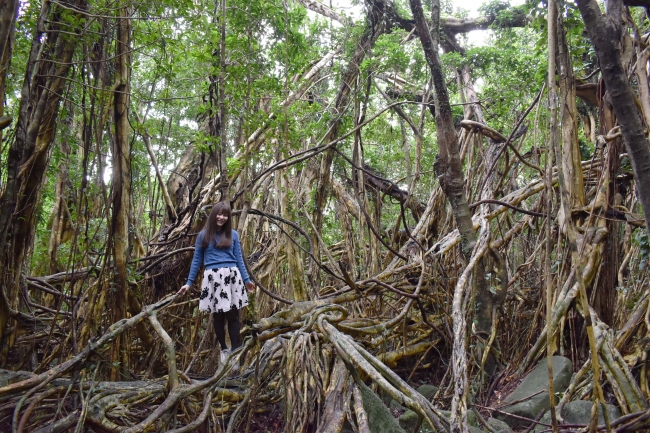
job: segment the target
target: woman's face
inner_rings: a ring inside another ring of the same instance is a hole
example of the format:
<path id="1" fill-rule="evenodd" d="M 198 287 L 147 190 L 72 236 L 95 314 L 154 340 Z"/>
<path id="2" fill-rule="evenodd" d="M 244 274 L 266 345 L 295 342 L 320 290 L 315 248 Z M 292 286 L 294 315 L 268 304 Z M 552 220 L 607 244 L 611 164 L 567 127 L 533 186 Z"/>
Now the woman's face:
<path id="1" fill-rule="evenodd" d="M 216 216 L 216 220 L 217 226 L 221 227 L 227 222 L 228 218 L 229 217 L 225 214 L 217 214 Z"/>

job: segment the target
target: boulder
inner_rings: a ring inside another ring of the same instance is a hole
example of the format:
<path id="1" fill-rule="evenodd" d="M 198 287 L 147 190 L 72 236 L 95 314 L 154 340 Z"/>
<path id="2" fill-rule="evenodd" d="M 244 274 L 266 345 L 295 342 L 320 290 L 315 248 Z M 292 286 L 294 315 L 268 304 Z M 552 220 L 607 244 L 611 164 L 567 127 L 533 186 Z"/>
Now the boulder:
<path id="1" fill-rule="evenodd" d="M 429 401 L 438 390 L 437 386 L 425 384 L 418 387 L 416 391 L 422 395 Z M 404 411 L 408 409 L 395 400 L 389 396 L 384 402 L 389 408 L 395 410 Z"/>
<path id="2" fill-rule="evenodd" d="M 477 427 L 481 426 L 473 410 L 469 409 L 467 411 L 468 424 L 470 427 L 470 431 L 472 427 Z M 448 419 L 449 419 L 451 414 L 451 411 L 442 410 L 442 414 Z"/>
<path id="3" fill-rule="evenodd" d="M 374 433 L 406 433 L 400 426 L 398 422 L 386 407 L 382 401 L 371 389 L 361 383 L 359 386 L 362 397 L 364 409 L 366 412 L 370 426 L 370 430 Z"/>
<path id="4" fill-rule="evenodd" d="M 402 428 L 409 433 L 413 431 L 418 421 L 418 414 L 411 410 L 407 410 L 403 415 L 399 417 L 399 423 Z M 468 418 L 469 430 L 472 433 L 482 433 L 482 430 L 478 426 L 478 421 L 473 411 L 469 410 L 467 413 Z M 425 421 L 423 421 L 420 429 L 420 433 L 426 433 L 433 432 L 430 425 Z M 450 415 L 450 411 L 441 411 L 443 416 L 448 420 Z"/>
<path id="5" fill-rule="evenodd" d="M 395 400 L 391 399 L 388 405 L 389 408 L 393 410 L 397 410 L 401 412 L 406 410 L 407 408 L 405 407 Z"/>
<path id="6" fill-rule="evenodd" d="M 588 401 L 580 400 L 567 403 L 562 410 L 562 417 L 565 424 L 588 424 L 591 418 L 591 414 L 592 402 Z M 608 418 L 610 422 L 621 417 L 621 412 L 619 408 L 613 405 L 605 404 L 605 408 L 608 414 Z M 598 416 L 598 424 L 604 424 L 604 418 L 602 409 L 602 405 L 601 405 Z"/>
<path id="7" fill-rule="evenodd" d="M 413 432 L 418 422 L 418 414 L 412 410 L 408 410 L 400 416 L 398 420 L 400 425 L 405 431 L 410 433 Z M 423 421 L 419 432 L 427 432 L 427 433 L 432 431 L 428 423 Z"/>
<path id="8" fill-rule="evenodd" d="M 528 374 L 518 387 L 504 401 L 501 410 L 508 413 L 531 419 L 535 419 L 542 413 L 550 409 L 549 401 L 547 359 L 543 358 L 538 364 L 534 370 Z M 559 356 L 552 356 L 554 392 L 559 393 L 564 392 L 570 383 L 572 372 L 572 362 L 567 358 Z M 497 418 L 504 421 L 514 429 L 526 428 L 530 422 L 503 414 L 498 414 Z M 508 402 L 518 402 L 511 405 L 507 405 Z"/>
<path id="9" fill-rule="evenodd" d="M 590 422 L 592 402 L 588 401 L 580 400 L 578 401 L 568 402 L 564 407 L 562 411 L 563 424 L 577 424 L 586 425 Z M 619 408 L 613 405 L 608 404 L 604 405 L 608 413 L 609 422 L 611 422 L 621 417 L 621 412 Z M 550 411 L 547 411 L 541 419 L 540 422 L 546 424 L 551 424 L 551 418 Z M 532 432 L 540 432 L 548 429 L 548 427 L 538 424 Z M 604 418 L 602 410 L 599 410 L 598 419 L 598 424 L 600 425 L 604 424 Z"/>
<path id="10" fill-rule="evenodd" d="M 495 418 L 489 418 L 486 420 L 488 425 L 497 433 L 513 433 L 513 431 L 508 424 L 503 421 L 499 420 Z"/>
<path id="11" fill-rule="evenodd" d="M 422 385 L 417 388 L 417 392 L 418 392 L 422 395 L 428 400 L 430 401 L 431 399 L 439 389 L 437 386 L 425 384 L 423 385 Z"/>
<path id="12" fill-rule="evenodd" d="M 24 380 L 28 379 L 34 376 L 34 374 L 29 372 L 21 371 L 15 371 L 0 369 L 0 387 L 2 387 Z"/>

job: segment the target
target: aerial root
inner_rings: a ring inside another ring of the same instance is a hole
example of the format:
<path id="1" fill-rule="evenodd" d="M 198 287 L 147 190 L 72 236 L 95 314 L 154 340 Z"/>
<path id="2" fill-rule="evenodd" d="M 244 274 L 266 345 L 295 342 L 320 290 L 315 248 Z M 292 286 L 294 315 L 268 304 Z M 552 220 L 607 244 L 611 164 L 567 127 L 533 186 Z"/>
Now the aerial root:
<path id="1" fill-rule="evenodd" d="M 595 314 L 592 309 L 591 313 L 594 320 L 594 332 L 596 337 L 599 361 L 606 380 L 611 388 L 619 406 L 624 414 L 643 413 L 648 407 L 642 392 L 622 356 L 615 346 L 611 331 Z M 556 412 L 560 414 L 565 404 L 574 399 L 582 399 L 589 396 L 593 391 L 593 374 L 590 361 L 587 360 L 573 378 L 556 408 Z"/>
<path id="2" fill-rule="evenodd" d="M 399 403 L 413 410 L 424 417 L 427 422 L 435 429 L 440 431 L 444 430 L 442 423 L 444 419 L 438 410 L 425 398 L 411 387 L 389 368 L 375 357 L 364 349 L 350 337 L 340 332 L 321 316 L 318 322 L 319 330 L 326 336 L 336 349 L 337 353 L 345 363 L 353 378 L 360 384 L 360 380 L 356 368 L 359 368 L 383 390 Z"/>
<path id="3" fill-rule="evenodd" d="M 172 303 L 176 296 L 174 295 L 144 308 L 140 314 L 113 324 L 98 340 L 90 342 L 79 354 L 43 373 L 26 377 L 18 373 L 12 375 L 23 379 L 0 388 L 0 400 L 16 403 L 8 403 L 13 410 L 12 432 L 20 433 L 27 427 L 27 420 L 41 401 L 55 394 L 61 394 L 72 387 L 79 390 L 81 397 L 81 408 L 73 411 L 64 417 L 38 430 L 44 432 L 55 432 L 67 430 L 76 422 L 75 432 L 80 430 L 86 422 L 104 430 L 131 433 L 147 431 L 155 424 L 169 419 L 181 402 L 189 401 L 188 397 L 203 394 L 201 412 L 187 417 L 193 421 L 178 431 L 190 431 L 199 424 L 198 420 L 205 420 L 217 395 L 223 402 L 237 402 L 245 400 L 245 395 L 231 389 L 217 387 L 240 357 L 254 342 L 247 338 L 243 349 L 232 354 L 226 363 L 218 368 L 212 377 L 202 381 L 195 381 L 180 385 L 176 368 L 174 343 L 157 319 L 157 313 Z M 162 340 L 166 350 L 168 370 L 167 388 L 158 382 L 141 382 L 101 383 L 97 394 L 90 396 L 97 383 L 71 381 L 62 377 L 69 372 L 84 368 L 89 357 L 129 329 L 133 328 L 147 317 Z M 116 417 L 131 426 L 126 428 L 112 421 Z M 149 407 L 156 404 L 155 410 L 143 409 L 138 412 L 137 407 Z M 27 403 L 27 407 L 21 417 L 21 408 Z M 83 392 L 89 388 L 88 395 L 84 399 Z M 149 415 L 140 421 L 143 412 Z M 56 385 L 48 389 L 49 384 Z"/>
<path id="4" fill-rule="evenodd" d="M 287 426 L 291 425 L 295 432 L 302 432 L 314 421 L 319 408 L 322 406 L 323 384 L 327 383 L 329 374 L 328 368 L 331 351 L 321 350 L 318 338 L 315 334 L 307 332 L 301 330 L 294 332 L 289 341 L 285 343 L 283 368 L 282 373 L 285 386 L 285 405 L 293 409 L 287 411 L 286 418 Z"/>
<path id="5" fill-rule="evenodd" d="M 352 393 L 354 401 L 354 409 L 358 428 L 360 433 L 371 433 L 367 414 L 364 408 L 362 396 L 358 386 L 354 383 L 352 386 Z"/>
<path id="6" fill-rule="evenodd" d="M 185 433 L 194 431 L 204 423 L 210 411 L 212 402 L 212 392 L 208 391 L 205 395 L 202 409 L 199 415 L 195 420 L 184 426 L 176 429 L 170 430 L 169 433 Z"/>
<path id="7" fill-rule="evenodd" d="M 318 431 L 326 433 L 333 433 L 340 432 L 346 418 L 346 414 L 349 410 L 351 392 L 349 380 L 349 374 L 343 361 L 337 357 L 334 364 L 327 389 L 325 389 L 325 398 L 322 417 L 319 422 Z"/>
<path id="8" fill-rule="evenodd" d="M 437 250 L 434 264 L 422 255 L 410 263 L 365 281 L 357 282 L 357 290 L 344 288 L 328 298 L 296 303 L 252 326 L 254 337 L 245 339 L 243 348 L 232 353 L 209 379 L 193 380 L 177 370 L 176 359 L 196 359 L 199 355 L 177 351 L 169 331 L 164 329 L 161 311 L 176 299 L 171 297 L 143 308 L 142 313 L 114 324 L 96 341 L 92 341 L 77 355 L 44 373 L 23 378 L 16 383 L 0 388 L 0 401 L 13 411 L 14 424 L 18 430 L 63 431 L 77 424 L 76 432 L 88 424 L 103 429 L 130 433 L 164 429 L 175 432 L 188 432 L 215 421 L 217 416 L 227 415 L 223 431 L 239 431 L 253 412 L 268 410 L 285 399 L 285 432 L 304 432 L 316 426 L 320 431 L 339 431 L 347 419 L 362 433 L 370 432 L 374 417 L 373 401 L 380 398 L 363 382 L 373 381 L 377 389 L 415 412 L 438 432 L 448 430 L 449 422 L 435 406 L 389 368 L 405 357 L 424 354 L 442 339 L 432 334 L 434 329 L 425 325 L 429 318 L 444 330 L 444 322 L 438 322 L 437 311 L 430 307 L 435 301 L 430 292 L 420 288 L 432 281 L 432 273 L 442 252 Z M 158 338 L 156 343 L 166 360 L 167 376 L 163 381 L 147 382 L 147 387 L 129 388 L 126 383 L 102 384 L 84 380 L 88 360 L 117 337 L 147 319 Z M 616 346 L 610 331 L 595 317 L 598 353 L 605 377 L 624 413 L 636 416 L 621 422 L 637 426 L 646 421 L 645 400 Z M 46 427 L 26 425 L 30 414 L 38 408 L 38 402 L 71 388 L 82 396 L 80 405 Z M 599 226 L 582 237 L 585 282 L 592 282 L 600 265 L 606 229 Z M 577 294 L 576 276 L 569 274 L 557 297 L 551 330 L 554 334 Z M 591 393 L 590 367 L 586 365 L 577 375 L 566 394 L 566 400 Z M 534 217 L 527 216 L 510 227 L 504 239 L 515 237 Z M 497 246 L 483 235 L 473 262 Z M 377 353 L 387 339 L 399 336 L 402 322 L 404 326 L 404 339 L 384 352 Z M 393 281 L 417 270 L 421 273 L 416 287 L 414 280 L 400 284 Z M 626 332 L 629 337 L 644 320 L 640 306 L 634 321 Z M 531 363 L 541 354 L 546 336 L 540 336 L 539 350 L 532 350 L 526 362 Z M 456 284 L 470 285 L 471 265 Z M 382 302 L 391 302 L 391 317 L 381 316 Z M 61 377 L 80 369 L 82 381 Z M 240 364 L 242 369 L 235 378 L 227 376 Z M 406 338 L 406 328 L 419 334 L 414 338 Z M 367 316 L 356 313 L 363 308 L 371 309 Z M 252 394 L 253 382 L 259 391 Z"/>
<path id="9" fill-rule="evenodd" d="M 123 319 L 110 326 L 107 331 L 98 340 L 90 342 L 79 354 L 41 374 L 35 375 L 27 379 L 0 388 L 0 398 L 18 393 L 28 389 L 46 385 L 56 378 L 64 374 L 77 368 L 85 362 L 92 353 L 112 341 L 124 332 L 132 328 L 137 324 L 156 311 L 165 307 L 175 300 L 176 295 L 173 295 L 147 307 L 140 313 L 128 319 Z"/>

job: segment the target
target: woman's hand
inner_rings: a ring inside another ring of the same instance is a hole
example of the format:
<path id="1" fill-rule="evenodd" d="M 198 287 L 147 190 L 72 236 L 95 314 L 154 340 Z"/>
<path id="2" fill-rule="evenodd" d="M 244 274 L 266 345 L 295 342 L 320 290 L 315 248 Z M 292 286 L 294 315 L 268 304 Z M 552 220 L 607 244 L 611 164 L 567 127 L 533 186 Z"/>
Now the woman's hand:
<path id="1" fill-rule="evenodd" d="M 248 292 L 250 293 L 254 293 L 255 289 L 255 284 L 252 282 L 250 282 L 245 285 Z"/>
<path id="2" fill-rule="evenodd" d="M 190 287 L 190 285 L 186 284 L 179 289 L 179 290 L 177 294 L 181 296 L 185 294 Z"/>

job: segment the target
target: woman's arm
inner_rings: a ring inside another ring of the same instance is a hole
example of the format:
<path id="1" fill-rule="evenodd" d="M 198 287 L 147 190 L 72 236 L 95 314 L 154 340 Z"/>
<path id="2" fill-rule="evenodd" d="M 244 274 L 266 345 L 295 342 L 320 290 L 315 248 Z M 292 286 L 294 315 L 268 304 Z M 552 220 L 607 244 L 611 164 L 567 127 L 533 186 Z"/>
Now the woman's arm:
<path id="1" fill-rule="evenodd" d="M 186 285 L 191 286 L 194 281 L 203 262 L 205 250 L 206 249 L 201 247 L 201 244 L 203 236 L 203 232 L 200 232 L 196 240 L 194 253 L 192 262 L 189 274 Z"/>
<path id="2" fill-rule="evenodd" d="M 243 259 L 242 255 L 241 246 L 238 233 L 233 229 L 233 251 L 237 262 L 237 266 L 243 279 L 244 284 L 248 285 L 250 282 L 250 278 L 247 272 Z"/>

